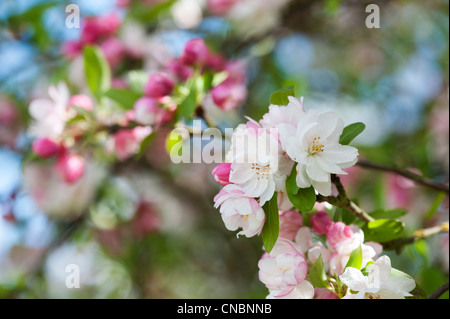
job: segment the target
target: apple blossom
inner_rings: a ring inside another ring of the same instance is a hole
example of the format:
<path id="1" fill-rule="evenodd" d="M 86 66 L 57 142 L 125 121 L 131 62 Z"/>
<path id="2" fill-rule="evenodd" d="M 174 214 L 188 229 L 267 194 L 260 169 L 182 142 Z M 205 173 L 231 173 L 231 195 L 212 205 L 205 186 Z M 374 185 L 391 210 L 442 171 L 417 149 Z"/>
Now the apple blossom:
<path id="1" fill-rule="evenodd" d="M 233 184 L 228 184 L 214 198 L 216 208 L 220 207 L 220 213 L 227 229 L 233 231 L 237 230 L 239 228 L 243 229 L 237 234 L 238 236 L 242 234 L 248 237 L 252 237 L 256 235 L 259 235 L 263 227 L 265 220 L 265 214 L 262 208 L 254 198 L 248 196 L 242 188 Z"/>
<path id="2" fill-rule="evenodd" d="M 79 107 L 87 111 L 92 111 L 93 109 L 93 103 L 90 97 L 84 94 L 78 94 L 71 96 L 67 104 L 68 104 L 68 108 L 70 108 L 74 106 Z"/>
<path id="3" fill-rule="evenodd" d="M 404 276 L 393 276 L 391 273 L 391 262 L 389 256 L 382 256 L 376 260 L 374 264 L 368 267 L 369 271 L 368 276 L 364 276 L 360 270 L 349 266 L 339 278 L 348 288 L 348 292 L 344 299 L 403 299 L 412 296 L 410 292 L 414 289 L 416 285 L 414 279 Z"/>
<path id="4" fill-rule="evenodd" d="M 259 127 L 257 123 L 250 121 L 247 126 L 238 126 L 232 137 L 232 145 L 227 155 L 228 161 L 232 163 L 230 177 L 230 182 L 234 183 L 242 187 L 246 194 L 255 198 L 259 198 L 260 205 L 262 205 L 273 197 L 274 191 L 285 191 L 285 183 L 287 175 L 291 170 L 293 163 L 283 155 L 278 141 L 278 137 L 275 130 L 269 130 Z"/>
<path id="5" fill-rule="evenodd" d="M 203 39 L 197 38 L 188 41 L 180 58 L 183 63 L 190 66 L 194 65 L 198 65 L 203 66 L 208 60 L 209 54 L 209 50 Z"/>
<path id="6" fill-rule="evenodd" d="M 215 87 L 211 90 L 211 94 L 214 102 L 218 107 L 224 110 L 230 110 L 238 107 L 242 105 L 245 100 L 247 96 L 247 90 L 245 84 L 225 82 Z"/>
<path id="7" fill-rule="evenodd" d="M 119 39 L 112 37 L 107 39 L 100 44 L 100 48 L 109 64 L 112 68 L 115 68 L 121 63 L 125 56 L 125 49 L 122 43 Z"/>
<path id="8" fill-rule="evenodd" d="M 331 195 L 331 174 L 347 174 L 342 170 L 355 164 L 357 160 L 358 150 L 353 147 L 339 144 L 339 139 L 342 133 L 344 126 L 344 122 L 336 117 L 338 116 L 333 112 L 320 113 L 315 110 L 311 110 L 305 113 L 302 112 L 296 116 L 299 120 L 296 124 L 288 123 L 282 123 L 277 125 L 280 141 L 283 149 L 297 164 L 297 185 L 302 188 L 307 188 L 313 186 L 317 192 L 325 196 Z M 280 109 L 281 113 L 286 113 L 292 109 L 284 107 Z"/>
<path id="9" fill-rule="evenodd" d="M 158 72 L 151 75 L 149 79 L 144 88 L 144 95 L 155 98 L 160 98 L 169 95 L 172 91 L 174 87 L 174 82 L 170 79 L 168 75 L 162 72 Z"/>
<path id="10" fill-rule="evenodd" d="M 303 254 L 299 252 L 291 241 L 280 238 L 275 245 L 270 253 L 265 253 L 258 263 L 259 271 L 259 280 L 266 285 L 270 293 L 268 298 L 293 298 L 312 299 L 314 295 L 314 288 L 309 282 L 305 280 L 308 272 L 307 264 Z"/>
<path id="11" fill-rule="evenodd" d="M 33 152 L 39 156 L 43 158 L 49 158 L 60 154 L 64 151 L 64 147 L 58 143 L 49 138 L 37 138 L 37 139 L 33 141 L 32 148 Z"/>
<path id="12" fill-rule="evenodd" d="M 294 210 L 290 210 L 286 211 L 280 211 L 279 218 L 279 238 L 284 238 L 290 240 L 294 240 L 297 233 L 303 222 L 303 218 L 299 212 Z"/>
<path id="13" fill-rule="evenodd" d="M 231 163 L 221 163 L 214 168 L 212 172 L 213 177 L 216 182 L 223 186 L 230 184 L 229 178 L 231 169 Z"/>
<path id="14" fill-rule="evenodd" d="M 333 223 L 331 219 L 328 214 L 324 211 L 318 211 L 310 217 L 310 221 L 312 226 L 315 233 L 319 235 L 326 234 L 328 230 L 332 225 Z"/>
<path id="15" fill-rule="evenodd" d="M 77 182 L 84 173 L 85 169 L 85 162 L 84 158 L 79 155 L 73 154 L 64 154 L 58 158 L 56 164 L 56 168 L 58 172 L 64 181 L 69 184 Z"/>
<path id="16" fill-rule="evenodd" d="M 138 152 L 141 143 L 146 137 L 152 133 L 151 127 L 145 126 L 139 126 L 132 129 L 125 129 L 121 130 L 114 135 L 114 150 L 119 160 L 123 161 Z"/>
<path id="17" fill-rule="evenodd" d="M 173 115 L 173 111 L 164 107 L 160 105 L 159 101 L 165 102 L 164 99 L 157 100 L 153 98 L 149 97 L 142 97 L 135 102 L 134 107 L 135 119 L 137 123 L 144 125 L 155 125 L 158 127 L 168 122 L 172 119 Z M 172 101 L 165 101 L 170 104 Z M 174 107 L 170 107 L 173 109 L 176 108 L 176 104 Z"/>

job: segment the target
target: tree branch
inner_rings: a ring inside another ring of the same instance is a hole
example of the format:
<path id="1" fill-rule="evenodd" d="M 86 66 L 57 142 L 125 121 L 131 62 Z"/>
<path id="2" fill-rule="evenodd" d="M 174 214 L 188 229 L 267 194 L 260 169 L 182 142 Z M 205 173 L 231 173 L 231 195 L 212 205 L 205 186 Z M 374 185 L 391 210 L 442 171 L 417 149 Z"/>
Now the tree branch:
<path id="1" fill-rule="evenodd" d="M 395 250 L 398 254 L 401 253 L 405 246 L 409 244 L 412 244 L 422 239 L 425 239 L 434 235 L 445 232 L 449 232 L 449 222 L 445 222 L 440 225 L 428 228 L 420 229 L 414 232 L 413 236 L 409 237 L 399 238 L 393 240 L 382 244 L 385 251 L 386 250 Z"/>
<path id="2" fill-rule="evenodd" d="M 415 183 L 440 191 L 444 191 L 448 196 L 449 192 L 449 186 L 444 184 L 439 183 L 425 177 L 409 171 L 394 167 L 390 167 L 378 164 L 372 163 L 368 161 L 361 159 L 355 164 L 363 168 L 381 171 L 393 173 L 404 177 L 415 182 Z"/>
<path id="3" fill-rule="evenodd" d="M 439 299 L 439 297 L 447 291 L 449 290 L 449 282 L 447 282 L 447 283 L 438 288 L 437 290 L 428 297 L 428 299 Z"/>

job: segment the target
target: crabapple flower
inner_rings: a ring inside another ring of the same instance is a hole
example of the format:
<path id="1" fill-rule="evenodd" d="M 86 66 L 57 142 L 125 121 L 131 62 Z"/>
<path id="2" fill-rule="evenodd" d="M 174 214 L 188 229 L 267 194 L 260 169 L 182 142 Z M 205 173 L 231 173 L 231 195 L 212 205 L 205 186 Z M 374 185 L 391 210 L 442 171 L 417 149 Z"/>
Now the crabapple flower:
<path id="1" fill-rule="evenodd" d="M 302 188 L 307 188 L 312 185 L 317 192 L 325 196 L 331 195 L 331 174 L 347 174 L 343 169 L 352 166 L 357 162 L 358 150 L 353 147 L 339 144 L 339 139 L 342 133 L 344 126 L 344 122 L 338 118 L 334 112 L 330 112 L 320 113 L 315 110 L 311 110 L 305 113 L 303 112 L 297 115 L 299 121 L 294 126 L 290 123 L 282 123 L 277 125 L 279 132 L 279 136 L 282 147 L 289 157 L 298 163 L 297 168 L 297 176 L 296 181 L 298 186 Z M 279 110 L 283 113 L 287 112 L 291 109 L 286 107 Z"/>
<path id="2" fill-rule="evenodd" d="M 310 221 L 312 226 L 315 233 L 319 235 L 326 234 L 328 230 L 332 225 L 333 223 L 331 219 L 328 214 L 324 211 L 318 211 L 310 217 Z"/>
<path id="3" fill-rule="evenodd" d="M 85 169 L 85 161 L 83 157 L 79 155 L 73 154 L 64 154 L 58 158 L 56 164 L 56 168 L 58 172 L 64 181 L 69 184 L 74 183 L 79 180 L 84 173 Z"/>
<path id="4" fill-rule="evenodd" d="M 244 235 L 247 237 L 252 237 L 261 233 L 265 220 L 265 214 L 262 208 L 254 198 L 248 196 L 241 187 L 233 184 L 229 184 L 222 189 L 214 198 L 216 208 L 220 207 L 220 213 L 227 229 L 233 231 L 237 230 L 239 228 L 243 228 L 237 235 Z"/>
<path id="5" fill-rule="evenodd" d="M 308 272 L 308 267 L 305 259 L 302 253 L 298 251 L 292 242 L 288 240 L 280 238 L 275 245 L 270 253 L 265 253 L 258 263 L 259 271 L 259 280 L 266 285 L 270 293 L 268 298 L 291 298 L 312 299 L 314 295 L 314 288 L 309 282 L 305 280 Z"/>
<path id="6" fill-rule="evenodd" d="M 284 156 L 281 150 L 276 130 L 270 130 L 261 128 L 256 122 L 249 121 L 246 126 L 240 125 L 235 131 L 232 137 L 232 145 L 230 150 L 227 155 L 227 162 L 231 162 L 230 182 L 241 186 L 248 196 L 259 198 L 260 205 L 262 205 L 273 197 L 274 191 L 285 191 L 285 181 L 294 163 Z"/>
<path id="7" fill-rule="evenodd" d="M 297 232 L 295 236 L 294 243 L 296 247 L 305 257 L 308 263 L 313 264 L 315 263 L 317 259 L 321 256 L 324 263 L 324 267 L 325 271 L 329 271 L 329 261 L 331 253 L 321 242 L 317 241 L 313 241 L 313 235 L 310 228 L 306 227 L 300 227 Z"/>
<path id="8" fill-rule="evenodd" d="M 204 65 L 208 60 L 209 54 L 209 50 L 203 39 L 197 38 L 188 41 L 180 58 L 183 63 L 190 66 L 195 65 Z"/>
<path id="9" fill-rule="evenodd" d="M 56 142 L 49 138 L 39 138 L 35 140 L 34 140 L 32 145 L 32 149 L 34 153 L 43 158 L 49 158 L 57 155 L 64 151 L 64 147 Z"/>
<path id="10" fill-rule="evenodd" d="M 161 72 L 157 72 L 152 75 L 146 84 L 144 88 L 144 94 L 149 97 L 158 98 L 163 97 L 169 95 L 172 91 L 174 87 L 174 82 L 165 73 Z"/>
<path id="11" fill-rule="evenodd" d="M 50 99 L 44 98 L 34 99 L 29 106 L 29 110 L 31 117 L 35 120 L 31 125 L 29 129 L 30 135 L 36 137 L 58 138 L 64 130 L 67 120 L 69 120 L 72 114 L 67 109 L 69 98 L 69 91 L 67 87 L 64 83 L 59 83 L 58 85 L 49 87 L 48 92 Z"/>
<path id="12" fill-rule="evenodd" d="M 368 276 L 364 276 L 360 270 L 349 266 L 339 278 L 348 288 L 349 293 L 343 299 L 403 299 L 406 297 L 412 296 L 410 292 L 414 289 L 416 285 L 414 279 L 404 276 L 395 276 L 391 275 L 391 259 L 387 256 L 383 256 L 377 259 L 374 264 L 369 266 L 369 271 Z"/>
<path id="13" fill-rule="evenodd" d="M 221 163 L 214 168 L 212 172 L 213 177 L 216 182 L 223 186 L 230 184 L 229 178 L 231 169 L 231 163 Z"/>
<path id="14" fill-rule="evenodd" d="M 247 96 L 247 90 L 245 84 L 241 83 L 231 83 L 225 82 L 215 87 L 211 90 L 211 94 L 214 102 L 218 107 L 224 110 L 230 110 L 238 107 L 242 105 L 245 100 Z"/>
<path id="15" fill-rule="evenodd" d="M 279 216 L 279 238 L 284 238 L 290 240 L 294 240 L 297 233 L 303 222 L 303 218 L 299 212 L 294 210 L 290 210 L 286 211 L 280 211 Z"/>
<path id="16" fill-rule="evenodd" d="M 139 124 L 146 125 L 154 125 L 159 126 L 171 120 L 173 116 L 173 112 L 159 105 L 159 101 L 153 98 L 149 97 L 142 97 L 136 101 L 134 107 L 135 115 L 135 119 Z M 164 102 L 161 98 L 160 100 Z"/>
<path id="17" fill-rule="evenodd" d="M 287 106 L 270 105 L 269 110 L 263 117 L 260 121 L 261 126 L 265 128 L 277 127 L 280 124 L 288 124 L 292 134 L 296 133 L 295 132 L 295 128 L 304 116 L 305 114 L 305 110 L 303 104 L 303 99 L 300 100 L 294 97 L 288 96 L 289 102 Z"/>
<path id="18" fill-rule="evenodd" d="M 120 161 L 123 161 L 138 152 L 141 143 L 146 137 L 152 133 L 152 128 L 147 126 L 139 126 L 132 129 L 125 129 L 121 130 L 114 135 L 114 149 L 117 156 Z"/>
<path id="19" fill-rule="evenodd" d="M 70 108 L 74 106 L 79 107 L 87 111 L 92 111 L 93 109 L 93 103 L 90 97 L 84 94 L 78 94 L 71 96 L 71 97 L 68 102 L 68 107 Z"/>
<path id="20" fill-rule="evenodd" d="M 364 242 L 364 234 L 362 230 L 355 225 L 347 226 L 339 221 L 332 226 L 331 226 L 327 233 L 327 240 L 329 248 L 332 253 L 330 257 L 329 265 L 331 273 L 339 275 L 343 272 L 352 252 L 356 249 L 361 246 L 362 254 L 362 267 L 366 266 L 368 262 L 372 260 L 381 253 L 383 247 L 379 244 L 374 242 Z"/>

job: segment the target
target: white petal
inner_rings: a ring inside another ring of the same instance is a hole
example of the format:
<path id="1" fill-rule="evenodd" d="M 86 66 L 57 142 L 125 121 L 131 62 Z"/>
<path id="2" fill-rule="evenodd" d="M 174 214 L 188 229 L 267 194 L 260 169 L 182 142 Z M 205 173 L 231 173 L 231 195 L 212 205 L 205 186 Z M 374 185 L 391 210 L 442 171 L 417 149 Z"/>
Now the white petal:
<path id="1" fill-rule="evenodd" d="M 315 190 L 320 194 L 324 196 L 330 196 L 332 193 L 332 186 L 331 179 L 327 182 L 318 182 L 314 180 L 311 180 L 311 183 Z"/>
<path id="2" fill-rule="evenodd" d="M 308 174 L 309 178 L 315 181 L 320 182 L 326 182 L 330 180 L 330 174 L 321 167 L 314 156 L 313 156 L 309 158 L 308 166 L 307 164 L 306 169 L 306 173 Z"/>
<path id="3" fill-rule="evenodd" d="M 360 270 L 357 269 L 349 266 L 339 278 L 349 289 L 360 292 L 365 290 L 368 286 L 368 278 L 363 275 Z"/>

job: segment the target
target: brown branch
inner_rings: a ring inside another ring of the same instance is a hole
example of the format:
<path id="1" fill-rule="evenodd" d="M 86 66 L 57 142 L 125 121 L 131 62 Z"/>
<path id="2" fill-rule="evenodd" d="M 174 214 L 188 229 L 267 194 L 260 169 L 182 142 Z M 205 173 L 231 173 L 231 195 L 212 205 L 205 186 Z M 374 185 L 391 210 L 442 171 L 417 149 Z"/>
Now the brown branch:
<path id="1" fill-rule="evenodd" d="M 317 202 L 327 202 L 332 205 L 348 210 L 352 214 L 366 223 L 376 220 L 369 215 L 361 208 L 349 199 L 343 186 L 338 176 L 333 174 L 331 177 L 332 183 L 335 185 L 338 192 L 338 197 L 330 196 L 324 196 L 319 194 L 317 197 Z"/>
<path id="2" fill-rule="evenodd" d="M 428 228 L 421 229 L 414 232 L 414 233 L 411 237 L 407 237 L 399 238 L 393 240 L 382 244 L 384 249 L 385 250 L 395 250 L 399 255 L 406 245 L 412 244 L 420 240 L 425 239 L 434 235 L 445 232 L 449 232 L 449 222 L 445 222 L 440 225 Z"/>
<path id="3" fill-rule="evenodd" d="M 416 183 L 439 191 L 443 191 L 449 194 L 449 186 L 444 184 L 439 183 L 418 174 L 409 171 L 394 167 L 390 167 L 378 164 L 372 163 L 368 161 L 360 159 L 357 163 L 357 165 L 363 168 L 381 171 L 393 173 L 404 177 L 415 182 Z"/>
<path id="4" fill-rule="evenodd" d="M 449 290 L 449 282 L 447 282 L 447 283 L 441 286 L 433 293 L 427 298 L 430 299 L 439 299 L 439 297 L 445 293 L 445 292 Z"/>

